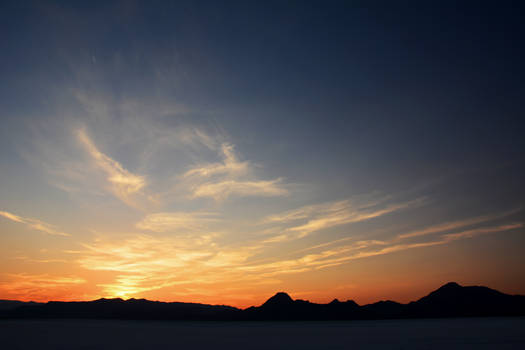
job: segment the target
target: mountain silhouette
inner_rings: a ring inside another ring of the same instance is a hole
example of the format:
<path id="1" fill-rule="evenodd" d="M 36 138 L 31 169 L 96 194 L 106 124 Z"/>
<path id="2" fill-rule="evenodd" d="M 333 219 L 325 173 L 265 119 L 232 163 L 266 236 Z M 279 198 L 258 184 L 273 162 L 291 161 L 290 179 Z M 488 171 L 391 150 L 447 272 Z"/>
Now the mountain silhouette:
<path id="1" fill-rule="evenodd" d="M 30 302 L 26 302 L 14 300 L 0 300 L 0 311 L 3 310 L 11 310 L 23 305 L 37 305 L 41 303 L 39 303 L 31 301 Z"/>
<path id="2" fill-rule="evenodd" d="M 450 282 L 416 301 L 405 304 L 387 300 L 361 306 L 352 300 L 342 302 L 336 299 L 327 304 L 319 304 L 300 299 L 294 300 L 286 293 L 280 292 L 271 297 L 260 306 L 253 306 L 243 310 L 231 306 L 191 303 L 150 301 L 145 299 L 103 299 L 81 302 L 54 302 L 40 303 L 0 300 L 0 318 L 69 318 L 179 320 L 273 320 L 277 321 L 292 320 L 341 320 L 443 317 L 515 316 L 525 316 L 525 296 L 505 294 L 489 288 L 480 286 L 461 286 L 454 282 Z"/>
<path id="3" fill-rule="evenodd" d="M 267 308 L 269 307 L 271 308 L 286 307 L 294 303 L 293 299 L 286 293 L 284 292 L 278 292 L 273 296 L 268 299 L 262 306 Z"/>
<path id="4" fill-rule="evenodd" d="M 408 304 L 408 308 L 411 314 L 415 316 L 445 317 L 450 316 L 474 316 L 497 315 L 523 315 L 525 308 L 525 296 L 515 296 L 505 294 L 487 287 L 479 286 L 469 286 L 463 287 L 454 282 L 446 284 L 415 302 Z"/>
<path id="5" fill-rule="evenodd" d="M 362 306 L 362 309 L 367 318 L 373 318 L 371 319 L 380 318 L 397 318 L 405 316 L 405 305 L 389 300 L 384 301 L 380 301 L 375 303 Z"/>

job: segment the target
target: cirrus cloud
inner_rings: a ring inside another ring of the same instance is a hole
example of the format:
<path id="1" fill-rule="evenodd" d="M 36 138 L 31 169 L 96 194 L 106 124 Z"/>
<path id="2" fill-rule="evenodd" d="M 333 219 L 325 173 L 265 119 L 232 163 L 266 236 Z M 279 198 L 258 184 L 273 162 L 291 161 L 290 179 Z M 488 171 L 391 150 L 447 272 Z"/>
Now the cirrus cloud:
<path id="1" fill-rule="evenodd" d="M 147 215 L 147 216 L 135 225 L 139 229 L 160 232 L 192 232 L 205 229 L 207 223 L 220 221 L 215 213 L 205 212 L 162 212 Z"/>
<path id="2" fill-rule="evenodd" d="M 79 129 L 77 132 L 77 136 L 79 141 L 94 161 L 96 166 L 106 173 L 110 191 L 117 197 L 127 204 L 132 204 L 132 195 L 142 190 L 146 185 L 146 177 L 134 174 L 124 168 L 121 164 L 100 151 L 89 137 L 84 129 Z"/>
<path id="3" fill-rule="evenodd" d="M 9 212 L 4 211 L 0 211 L 0 215 L 12 221 L 19 223 L 24 224 L 30 228 L 50 235 L 67 236 L 72 236 L 69 234 L 61 231 L 55 226 L 37 219 L 22 217 Z"/>

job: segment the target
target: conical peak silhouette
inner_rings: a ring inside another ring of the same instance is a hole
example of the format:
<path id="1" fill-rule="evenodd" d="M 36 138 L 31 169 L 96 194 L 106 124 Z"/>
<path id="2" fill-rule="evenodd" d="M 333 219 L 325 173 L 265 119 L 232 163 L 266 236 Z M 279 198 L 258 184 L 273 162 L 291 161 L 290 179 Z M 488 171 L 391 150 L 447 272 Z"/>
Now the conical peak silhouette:
<path id="1" fill-rule="evenodd" d="M 455 295 L 464 293 L 466 288 L 468 289 L 469 287 L 463 287 L 458 284 L 459 283 L 453 282 L 449 282 L 436 290 L 432 292 L 425 297 L 421 298 L 423 299 L 434 298 L 448 298 Z"/>
<path id="2" fill-rule="evenodd" d="M 440 287 L 438 290 L 442 290 L 449 289 L 449 290 L 454 289 L 458 289 L 462 287 L 457 283 L 455 282 L 448 282 L 448 283 Z"/>
<path id="3" fill-rule="evenodd" d="M 263 306 L 281 306 L 288 305 L 293 303 L 293 300 L 287 293 L 283 292 L 278 292 L 264 303 Z"/>

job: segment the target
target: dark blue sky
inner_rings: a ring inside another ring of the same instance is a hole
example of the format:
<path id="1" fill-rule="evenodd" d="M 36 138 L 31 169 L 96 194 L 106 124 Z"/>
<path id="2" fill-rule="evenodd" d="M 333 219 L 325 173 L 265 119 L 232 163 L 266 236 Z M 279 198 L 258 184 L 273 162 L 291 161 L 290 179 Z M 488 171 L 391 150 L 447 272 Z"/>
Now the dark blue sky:
<path id="1" fill-rule="evenodd" d="M 378 171 L 394 169 L 397 176 L 407 176 L 403 169 L 425 168 L 440 171 L 461 167 L 495 166 L 518 162 L 523 158 L 523 24 L 523 6 L 517 1 L 494 4 L 469 2 L 310 2 L 182 2 L 77 3 L 67 2 L 35 4 L 4 3 L 2 13 L 2 103 L 7 114 L 30 113 L 36 108 L 50 108 L 48 99 L 65 84 L 86 85 L 75 73 L 78 66 L 89 64 L 94 56 L 106 91 L 119 97 L 152 96 L 162 95 L 199 110 L 187 118 L 217 118 L 229 132 L 253 137 L 291 144 L 319 161 L 329 152 L 340 161 L 367 163 Z M 94 80 L 89 88 L 98 89 Z"/>

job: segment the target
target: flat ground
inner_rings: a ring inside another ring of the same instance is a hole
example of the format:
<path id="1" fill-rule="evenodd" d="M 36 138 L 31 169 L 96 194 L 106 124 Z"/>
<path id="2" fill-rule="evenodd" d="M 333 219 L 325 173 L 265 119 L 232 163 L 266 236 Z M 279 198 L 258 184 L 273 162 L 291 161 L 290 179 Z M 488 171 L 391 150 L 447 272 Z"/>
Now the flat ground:
<path id="1" fill-rule="evenodd" d="M 248 322 L 244 323 L 212 322 L 168 322 L 146 321 L 83 320 L 0 320 L 0 349 L 17 349 L 202 349 L 380 349 L 525 349 L 525 318 L 462 318 L 452 319 L 395 320 L 377 321 L 319 322 Z"/>

